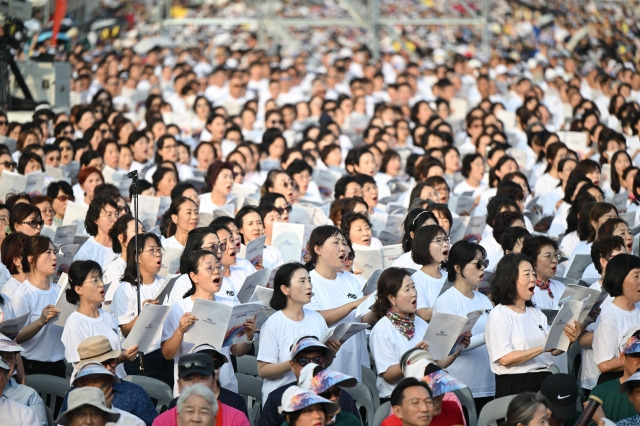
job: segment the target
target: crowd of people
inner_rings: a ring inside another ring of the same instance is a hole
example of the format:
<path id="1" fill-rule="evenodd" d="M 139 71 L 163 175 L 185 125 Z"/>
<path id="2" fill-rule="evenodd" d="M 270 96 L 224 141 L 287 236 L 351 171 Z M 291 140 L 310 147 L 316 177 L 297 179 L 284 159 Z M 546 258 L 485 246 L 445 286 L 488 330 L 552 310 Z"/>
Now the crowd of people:
<path id="1" fill-rule="evenodd" d="M 101 424 L 154 425 L 220 424 L 249 425 L 248 410 L 238 388 L 236 359 L 253 356 L 263 385 L 259 425 L 356 425 L 365 422 L 348 392 L 369 368 L 376 374 L 376 398 L 390 406 L 385 425 L 466 425 L 468 415 L 454 391 L 469 389 L 478 413 L 495 398 L 514 397 L 505 416 L 507 425 L 572 424 L 580 415 L 575 406 L 592 394 L 604 402 L 593 418 L 599 424 L 640 424 L 640 364 L 640 260 L 636 235 L 640 230 L 640 76 L 635 27 L 615 21 L 629 9 L 620 4 L 601 9 L 589 3 L 583 11 L 570 5 L 497 2 L 495 10 L 513 14 L 495 18 L 493 53 L 477 54 L 478 33 L 468 29 L 414 28 L 403 34 L 405 45 L 384 44 L 379 58 L 364 44 L 325 30 L 305 35 L 317 52 L 262 49 L 254 33 L 215 30 L 186 28 L 199 38 L 196 47 L 151 46 L 142 53 L 127 35 L 91 49 L 77 43 L 64 55 L 72 67 L 70 109 L 40 103 L 29 121 L 15 121 L 11 113 L 0 112 L 0 189 L 14 174 L 43 176 L 43 185 L 30 193 L 8 193 L 0 206 L 0 322 L 27 316 L 17 335 L 0 338 L 0 389 L 4 387 L 3 416 L 20 424 L 48 424 L 44 403 L 29 386 L 29 374 L 71 375 L 71 387 L 56 423 L 75 426 L 90 418 Z M 192 312 L 198 299 L 237 307 L 245 279 L 270 269 L 267 321 L 245 320 L 241 339 L 218 348 L 210 341 L 194 342 L 185 336 L 200 319 Z M 457 348 L 435 359 L 426 338 L 430 323 L 446 314 L 478 317 Z M 168 314 L 148 351 L 122 347 L 146 305 L 168 305 Z M 547 347 L 554 313 L 589 290 L 599 304 L 560 330 L 571 346 Z M 144 389 L 122 378 L 141 373 L 170 385 L 177 399 L 159 416 Z M 81 243 L 59 286 L 64 247 L 54 245 L 54 235 L 79 211 L 86 211 L 74 239 Z M 380 2 L 385 10 L 415 17 L 441 16 L 450 10 L 403 2 Z M 326 2 L 311 2 L 296 9 L 277 9 L 282 17 L 306 16 L 303 7 L 327 17 L 343 17 Z M 347 340 L 325 339 L 329 327 L 355 322 L 365 326 Z M 167 282 L 168 251 L 179 254 L 177 276 L 166 298 L 157 297 Z M 136 223 L 133 198 L 162 205 Z M 295 250 L 283 243 L 282 232 L 304 226 Z M 60 297 L 76 308 L 60 323 Z M 248 247 L 265 239 L 260 257 L 249 258 Z M 381 270 L 371 290 L 369 268 Z M 373 268 L 360 259 L 380 256 Z M 129 172 L 137 172 L 138 184 L 130 186 Z M 175 16 L 195 16 L 176 7 Z M 580 34 L 585 21 L 593 32 Z M 224 13 L 238 13 L 236 4 Z"/>

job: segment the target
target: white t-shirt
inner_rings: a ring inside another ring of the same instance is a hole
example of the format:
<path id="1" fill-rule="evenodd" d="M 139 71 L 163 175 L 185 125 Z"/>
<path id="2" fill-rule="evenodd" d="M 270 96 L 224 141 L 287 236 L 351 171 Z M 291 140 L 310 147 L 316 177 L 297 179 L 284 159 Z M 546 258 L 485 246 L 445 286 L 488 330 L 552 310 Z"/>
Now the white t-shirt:
<path id="1" fill-rule="evenodd" d="M 309 273 L 313 287 L 313 295 L 310 302 L 305 308 L 319 311 L 337 308 L 363 297 L 361 284 L 353 274 L 346 272 L 338 273 L 335 281 L 324 278 L 314 270 Z M 364 330 L 343 343 L 331 366 L 332 369 L 356 378 L 359 382 L 361 379 L 361 365 L 369 366 L 369 360 L 366 348 L 366 334 Z M 342 323 L 359 322 L 355 315 L 355 310 L 352 310 L 345 318 L 334 324 L 329 325 L 332 327 Z"/>
<path id="2" fill-rule="evenodd" d="M 319 338 L 328 327 L 324 319 L 318 312 L 304 308 L 304 319 L 299 321 L 290 320 L 280 310 L 269 317 L 261 329 L 259 351 L 256 360 L 273 364 L 291 360 L 291 348 L 302 336 L 315 336 Z M 270 392 L 285 384 L 296 381 L 295 375 L 289 369 L 285 374 L 275 379 L 264 379 L 262 390 L 262 401 L 265 403 Z"/>
<path id="3" fill-rule="evenodd" d="M 122 277 L 126 268 L 126 261 L 119 256 L 110 263 L 105 270 L 103 278 L 105 285 L 110 285 L 105 295 L 105 302 L 109 302 L 112 301 L 116 291 L 119 287 L 121 283 Z"/>
<path id="4" fill-rule="evenodd" d="M 12 301 L 16 318 L 29 312 L 29 316 L 25 325 L 28 325 L 36 321 L 40 318 L 43 309 L 48 305 L 55 305 L 56 301 L 61 290 L 57 284 L 51 283 L 49 290 L 42 290 L 32 285 L 29 280 L 25 280 L 16 290 Z M 64 359 L 64 347 L 61 340 L 63 329 L 62 327 L 48 323 L 31 339 L 20 344 L 25 349 L 21 354 L 23 358 L 44 362 L 55 362 Z"/>
<path id="5" fill-rule="evenodd" d="M 95 241 L 95 239 L 92 235 L 78 250 L 74 257 L 73 261 L 84 260 L 92 260 L 100 264 L 101 268 L 104 270 L 117 256 L 113 251 L 111 247 L 107 247 Z"/>
<path id="6" fill-rule="evenodd" d="M 413 261 L 412 256 L 412 251 L 410 251 L 405 253 L 392 262 L 392 267 L 409 268 L 415 269 L 417 270 L 421 269 L 422 265 L 420 265 Z"/>
<path id="7" fill-rule="evenodd" d="M 2 287 L 1 291 L 4 295 L 5 294 L 10 298 L 11 298 L 18 287 L 22 285 L 22 283 L 20 282 L 12 276 L 11 276 Z"/>
<path id="8" fill-rule="evenodd" d="M 415 347 L 423 338 L 427 329 L 427 323 L 419 317 L 415 316 L 414 324 L 415 330 L 413 338 L 409 340 L 398 331 L 388 318 L 384 317 L 379 320 L 371 331 L 369 343 L 378 374 L 376 381 L 380 398 L 386 398 L 390 396 L 397 383 L 389 383 L 380 375 L 385 372 L 392 366 L 399 364 L 402 356 L 406 351 Z"/>
<path id="9" fill-rule="evenodd" d="M 108 338 L 112 348 L 116 350 L 121 350 L 120 335 L 116 321 L 114 317 L 108 313 L 100 309 L 98 318 L 92 318 L 77 312 L 74 312 L 70 315 L 65 323 L 61 339 L 65 349 L 65 357 L 68 363 L 76 363 L 80 361 L 80 357 L 78 353 L 78 347 L 81 342 L 90 337 L 99 336 L 104 336 Z M 123 364 L 118 364 L 116 371 L 117 377 L 122 378 L 126 376 Z"/>
<path id="10" fill-rule="evenodd" d="M 530 372 L 534 370 L 546 368 L 553 364 L 553 356 L 547 352 L 537 356 L 528 361 L 518 365 L 502 366 L 499 362 L 500 358 L 516 350 L 528 350 L 545 344 L 549 328 L 546 317 L 539 308 L 526 307 L 526 313 L 517 313 L 503 305 L 498 305 L 493 308 L 486 322 L 485 339 L 490 359 L 491 370 L 496 374 L 520 374 Z"/>
<path id="11" fill-rule="evenodd" d="M 629 328 L 640 323 L 640 310 L 636 307 L 631 311 L 627 311 L 622 309 L 613 303 L 602 309 L 596 322 L 596 326 L 592 346 L 594 353 L 594 361 L 596 365 L 619 356 L 619 344 L 622 338 Z"/>
<path id="12" fill-rule="evenodd" d="M 549 295 L 548 290 L 543 290 L 537 286 L 535 286 L 533 295 L 531 300 L 537 308 L 542 309 L 550 309 L 557 310 L 560 308 L 558 304 L 561 297 L 565 290 L 566 286 L 562 283 L 551 279 L 550 282 L 550 288 L 554 296 L 552 299 Z"/>
<path id="13" fill-rule="evenodd" d="M 1 295 L 3 302 L 0 306 L 0 323 L 6 320 L 15 318 L 15 315 L 11 299 L 7 295 L 3 293 Z"/>
<path id="14" fill-rule="evenodd" d="M 438 279 L 432 277 L 420 270 L 417 270 L 411 277 L 411 278 L 415 285 L 417 293 L 417 309 L 428 308 L 432 308 L 436 301 L 444 284 L 447 280 L 448 274 L 446 270 L 441 270 L 442 277 Z"/>
<path id="15" fill-rule="evenodd" d="M 182 274 L 175 282 L 173 287 L 169 295 L 168 302 L 169 305 L 172 305 L 176 302 L 183 299 L 185 293 L 189 291 L 192 287 L 192 283 L 187 274 Z M 217 294 L 215 298 L 218 298 Z"/>
<path id="16" fill-rule="evenodd" d="M 184 250 L 184 246 L 174 237 L 176 236 L 172 236 L 168 238 L 161 237 L 161 243 L 163 247 L 168 248 L 175 248 L 179 249 Z"/>
<path id="17" fill-rule="evenodd" d="M 460 355 L 447 369 L 449 373 L 468 385 L 475 398 L 495 395 L 495 379 L 490 367 L 489 354 L 484 339 L 484 335 L 487 318 L 493 306 L 488 297 L 476 291 L 473 292 L 473 298 L 469 298 L 462 294 L 457 288 L 451 287 L 442 294 L 436 301 L 433 311 L 457 315 L 466 317 L 468 313 L 481 309 L 483 313 L 479 318 L 472 330 L 471 349 L 462 351 Z"/>
<path id="18" fill-rule="evenodd" d="M 190 296 L 173 304 L 163 326 L 161 341 L 163 342 L 167 340 L 172 336 L 179 325 L 181 316 L 186 312 L 191 312 L 193 308 L 194 302 Z M 218 378 L 222 388 L 238 393 L 238 383 L 231 362 L 227 362 L 221 367 Z M 175 396 L 179 396 L 178 385 L 178 361 L 181 356 L 189 353 L 195 344 L 183 341 L 174 359 L 174 377 L 176 377 L 173 391 Z M 223 354 L 230 360 L 230 347 L 225 347 L 218 350 L 221 354 Z M 217 302 L 223 302 L 216 299 Z"/>
<path id="19" fill-rule="evenodd" d="M 138 314 L 137 288 L 127 282 L 122 282 L 118 289 L 114 295 L 111 307 L 111 313 L 116 318 L 118 326 L 127 324 L 134 320 Z M 145 300 L 154 299 L 160 289 L 163 282 L 164 278 L 156 276 L 152 284 L 143 284 L 140 288 L 140 299 L 141 305 Z M 160 348 L 160 340 L 158 336 L 151 345 L 149 352 L 152 352 Z"/>
<path id="20" fill-rule="evenodd" d="M 582 359 L 580 375 L 580 386 L 587 389 L 593 389 L 596 385 L 600 372 L 594 360 L 594 352 L 593 347 L 589 348 L 581 348 L 582 354 Z M 609 296 L 600 305 L 601 313 L 613 301 L 613 297 Z M 589 287 L 596 290 L 602 291 L 601 285 L 599 281 L 596 281 Z M 587 325 L 586 332 L 594 332 L 596 328 L 596 322 Z"/>
<path id="21" fill-rule="evenodd" d="M 199 207 L 199 212 L 211 213 L 215 210 L 228 204 L 234 204 L 234 210 L 235 208 L 235 197 L 231 196 L 227 196 L 227 200 L 225 204 L 221 206 L 214 204 L 211 198 L 211 192 L 210 192 L 199 195 L 200 204 Z"/>
<path id="22" fill-rule="evenodd" d="M 504 255 L 504 251 L 501 245 L 497 242 L 493 236 L 492 233 L 487 236 L 482 238 L 480 245 L 485 248 L 489 260 L 489 264 L 487 270 L 494 271 L 497 265 Z M 486 227 L 489 228 L 489 226 Z"/>
<path id="23" fill-rule="evenodd" d="M 263 264 L 264 268 L 268 269 L 281 266 L 284 262 L 282 255 L 279 249 L 275 247 L 271 246 L 265 246 L 263 253 Z"/>
<path id="24" fill-rule="evenodd" d="M 233 305 L 241 304 L 237 298 L 237 295 L 241 289 L 245 279 L 256 271 L 252 264 L 247 260 L 243 258 L 236 258 L 236 264 L 229 267 L 231 272 L 229 277 L 223 276 L 220 290 L 215 294 L 216 298 L 221 297 L 219 298 L 227 300 L 231 299 L 234 301 Z"/>
<path id="25" fill-rule="evenodd" d="M 545 173 L 537 179 L 535 185 L 534 190 L 535 194 L 539 196 L 551 191 L 555 188 L 560 184 L 560 179 L 552 177 L 549 173 Z"/>

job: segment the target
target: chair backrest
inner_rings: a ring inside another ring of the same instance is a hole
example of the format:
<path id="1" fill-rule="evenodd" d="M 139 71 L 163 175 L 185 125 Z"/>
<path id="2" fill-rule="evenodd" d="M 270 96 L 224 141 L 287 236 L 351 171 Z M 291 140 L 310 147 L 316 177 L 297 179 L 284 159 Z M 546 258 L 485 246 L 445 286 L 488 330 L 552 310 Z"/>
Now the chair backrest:
<path id="1" fill-rule="evenodd" d="M 370 426 L 381 426 L 382 422 L 390 415 L 391 411 L 391 403 L 388 401 L 378 407 L 375 412 L 373 419 Z"/>
<path id="2" fill-rule="evenodd" d="M 237 366 L 237 372 L 248 375 L 258 377 L 257 360 L 256 356 L 244 355 L 236 358 Z"/>
<path id="3" fill-rule="evenodd" d="M 468 426 L 477 426 L 477 415 L 476 408 L 473 396 L 468 388 L 464 388 L 455 391 L 455 393 L 464 408 L 466 409 L 468 417 Z"/>
<path id="4" fill-rule="evenodd" d="M 569 348 L 567 355 L 567 360 L 568 364 L 567 369 L 568 373 L 580 378 L 581 356 L 581 346 L 578 344 L 572 344 Z"/>
<path id="5" fill-rule="evenodd" d="M 54 418 L 57 418 L 64 399 L 67 392 L 70 388 L 70 383 L 68 379 L 46 374 L 35 374 L 26 376 L 27 385 L 36 390 L 43 400 L 46 407 L 50 409 Z"/>
<path id="6" fill-rule="evenodd" d="M 374 410 L 377 410 L 380 405 L 378 396 L 379 394 L 377 388 L 376 379 L 376 375 L 373 370 L 366 367 L 362 366 L 361 370 L 362 372 L 362 383 L 371 391 L 374 406 Z"/>
<path id="7" fill-rule="evenodd" d="M 167 409 L 173 398 L 173 391 L 167 384 L 154 378 L 140 375 L 128 375 L 123 379 L 141 386 L 146 391 L 154 404 L 156 405 L 156 409 L 159 414 Z"/>
<path id="8" fill-rule="evenodd" d="M 374 396 L 373 397 L 367 386 L 361 383 L 357 383 L 355 387 L 344 388 L 353 398 L 360 413 L 364 425 L 371 425 L 375 411 L 373 400 Z"/>
<path id="9" fill-rule="evenodd" d="M 55 420 L 54 420 L 52 412 L 49 408 L 50 407 L 45 406 L 45 408 L 47 423 L 48 426 L 56 426 Z"/>
<path id="10" fill-rule="evenodd" d="M 238 383 L 238 393 L 244 398 L 247 405 L 249 422 L 253 425 L 257 425 L 260 417 L 261 411 L 262 389 L 263 379 L 242 373 L 235 373 Z"/>
<path id="11" fill-rule="evenodd" d="M 505 418 L 507 411 L 509 405 L 512 399 L 514 399 L 516 395 L 511 395 L 502 397 L 489 402 L 483 407 L 479 416 L 477 426 L 489 426 L 493 424 L 497 420 Z"/>

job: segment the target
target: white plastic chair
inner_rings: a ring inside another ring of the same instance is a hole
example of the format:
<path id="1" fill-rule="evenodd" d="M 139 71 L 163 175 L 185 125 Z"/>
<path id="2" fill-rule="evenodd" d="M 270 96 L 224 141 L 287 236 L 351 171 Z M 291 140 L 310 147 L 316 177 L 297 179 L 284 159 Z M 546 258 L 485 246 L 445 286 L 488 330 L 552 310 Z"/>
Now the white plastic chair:
<path id="1" fill-rule="evenodd" d="M 378 407 L 378 408 L 375 412 L 372 422 L 370 426 L 381 426 L 382 422 L 390 415 L 391 411 L 391 403 L 388 401 Z"/>
<path id="2" fill-rule="evenodd" d="M 477 426 L 491 426 L 495 425 L 497 420 L 505 418 L 509 404 L 514 399 L 516 395 L 510 395 L 496 399 L 486 404 L 482 409 L 478 419 Z"/>
<path id="3" fill-rule="evenodd" d="M 248 416 L 249 422 L 253 425 L 257 425 L 261 412 L 262 389 L 263 381 L 262 379 L 254 376 L 241 373 L 235 373 L 238 383 L 238 393 L 244 398 L 247 405 Z"/>
<path id="4" fill-rule="evenodd" d="M 361 413 L 361 417 L 363 417 L 361 408 L 363 408 L 365 413 L 365 418 L 363 418 L 363 424 L 371 426 L 375 411 L 373 400 L 374 398 L 368 388 L 363 383 L 358 383 L 356 386 L 347 388 L 344 390 L 349 393 L 354 399 L 359 412 Z"/>
<path id="5" fill-rule="evenodd" d="M 138 385 L 144 389 L 155 404 L 156 410 L 159 414 L 167 409 L 173 399 L 173 391 L 166 383 L 151 377 L 140 375 L 128 375 L 122 380 L 125 380 Z"/>
<path id="6" fill-rule="evenodd" d="M 477 426 L 477 415 L 476 408 L 473 396 L 469 389 L 465 387 L 465 388 L 457 390 L 454 392 L 458 398 L 464 408 L 466 408 L 468 416 L 468 426 Z"/>

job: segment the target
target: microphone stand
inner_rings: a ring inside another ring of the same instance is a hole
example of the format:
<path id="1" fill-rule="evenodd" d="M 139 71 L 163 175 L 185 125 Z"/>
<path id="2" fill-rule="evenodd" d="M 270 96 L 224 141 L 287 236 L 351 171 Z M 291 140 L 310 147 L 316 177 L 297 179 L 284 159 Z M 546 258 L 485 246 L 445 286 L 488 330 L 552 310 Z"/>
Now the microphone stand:
<path id="1" fill-rule="evenodd" d="M 139 257 L 138 246 L 139 223 L 138 216 L 138 170 L 134 170 L 127 174 L 128 178 L 132 179 L 132 185 L 133 191 L 132 198 L 134 209 L 134 220 L 135 224 L 134 243 L 136 264 L 137 294 L 138 317 L 140 316 L 141 310 L 141 299 L 140 286 L 142 285 L 140 277 Z M 143 373 L 144 369 L 143 355 L 141 352 L 140 357 L 140 369 Z"/>

